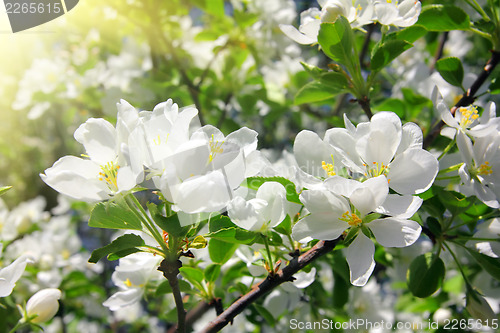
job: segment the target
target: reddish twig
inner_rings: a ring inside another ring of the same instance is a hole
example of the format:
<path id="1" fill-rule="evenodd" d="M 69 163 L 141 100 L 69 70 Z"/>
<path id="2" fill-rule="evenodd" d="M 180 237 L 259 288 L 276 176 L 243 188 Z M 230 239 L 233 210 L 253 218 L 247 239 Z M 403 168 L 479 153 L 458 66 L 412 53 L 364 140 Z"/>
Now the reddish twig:
<path id="1" fill-rule="evenodd" d="M 281 284 L 288 281 L 293 281 L 294 279 L 293 275 L 313 261 L 331 251 L 335 248 L 340 238 L 335 240 L 325 241 L 320 241 L 308 251 L 300 256 L 292 259 L 287 266 L 273 276 L 269 276 L 258 284 L 252 288 L 252 290 L 238 299 L 214 320 L 209 323 L 202 331 L 204 333 L 217 332 L 229 323 L 248 306 L 261 297 Z"/>

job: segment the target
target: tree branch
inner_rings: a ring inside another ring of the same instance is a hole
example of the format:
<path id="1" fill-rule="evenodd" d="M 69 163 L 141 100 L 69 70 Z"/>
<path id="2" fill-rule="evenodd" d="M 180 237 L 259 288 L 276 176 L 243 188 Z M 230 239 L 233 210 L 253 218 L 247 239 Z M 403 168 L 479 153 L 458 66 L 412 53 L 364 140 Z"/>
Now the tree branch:
<path id="1" fill-rule="evenodd" d="M 313 261 L 331 251 L 335 248 L 340 238 L 339 239 L 326 241 L 320 241 L 308 251 L 298 257 L 292 259 L 287 266 L 273 276 L 269 276 L 258 284 L 252 288 L 252 290 L 238 299 L 214 320 L 209 323 L 201 332 L 206 333 L 217 332 L 229 323 L 248 306 L 261 297 L 281 284 L 288 281 L 293 281 L 294 279 L 293 275 Z"/>
<path id="2" fill-rule="evenodd" d="M 472 85 L 451 110 L 453 116 L 459 107 L 467 106 L 471 104 L 475 101 L 476 97 L 475 95 L 479 89 L 486 80 L 491 73 L 498 64 L 500 60 L 500 51 L 493 51 L 491 56 L 483 70 Z M 430 146 L 435 139 L 439 134 L 441 129 L 445 124 L 441 119 L 428 133 L 424 140 L 423 145 L 424 149 Z"/>

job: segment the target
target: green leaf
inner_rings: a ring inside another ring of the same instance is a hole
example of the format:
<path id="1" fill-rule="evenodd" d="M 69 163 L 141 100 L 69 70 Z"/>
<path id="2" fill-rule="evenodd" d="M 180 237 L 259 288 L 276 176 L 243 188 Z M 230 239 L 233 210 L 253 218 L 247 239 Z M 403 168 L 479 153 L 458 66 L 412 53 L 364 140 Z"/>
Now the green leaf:
<path id="1" fill-rule="evenodd" d="M 441 224 L 439 222 L 436 218 L 432 217 L 428 217 L 426 220 L 427 225 L 432 234 L 438 238 L 441 236 L 442 232 Z"/>
<path id="2" fill-rule="evenodd" d="M 184 227 L 180 225 L 179 219 L 176 212 L 170 216 L 166 217 L 161 214 L 158 209 L 157 205 L 152 203 L 148 203 L 147 205 L 152 217 L 154 221 L 161 229 L 174 237 L 184 237 L 192 226 L 186 226 Z"/>
<path id="3" fill-rule="evenodd" d="M 224 17 L 225 13 L 224 12 L 224 0 L 206 0 L 205 3 L 205 8 L 206 12 L 214 15 L 218 17 Z"/>
<path id="4" fill-rule="evenodd" d="M 334 272 L 333 275 L 334 279 L 333 294 L 333 307 L 339 309 L 343 308 L 345 304 L 349 301 L 349 290 L 351 283 L 347 281 L 340 275 Z"/>
<path id="5" fill-rule="evenodd" d="M 422 298 L 428 297 L 438 290 L 441 286 L 445 275 L 445 267 L 441 258 L 437 257 L 432 253 L 426 253 L 415 258 L 412 262 L 407 273 L 407 283 L 410 290 L 414 296 Z"/>
<path id="6" fill-rule="evenodd" d="M 354 41 L 354 36 L 350 24 L 346 18 L 342 16 L 340 16 L 335 23 L 322 23 L 318 35 L 318 43 L 320 44 L 323 51 L 329 58 L 341 64 L 352 67 L 354 55 L 353 49 Z"/>
<path id="7" fill-rule="evenodd" d="M 234 227 L 232 228 L 228 228 L 219 230 L 215 232 L 205 235 L 205 237 L 216 239 L 229 243 L 250 245 L 254 243 L 256 239 L 260 234 L 255 232 L 246 230 L 238 227 Z"/>
<path id="8" fill-rule="evenodd" d="M 384 99 L 384 100 L 381 104 L 377 105 L 374 109 L 377 111 L 387 111 L 389 110 L 397 114 L 400 118 L 404 118 L 406 114 L 406 105 L 402 100 L 394 98 L 387 98 L 389 99 Z"/>
<path id="9" fill-rule="evenodd" d="M 123 250 L 113 253 L 109 254 L 107 258 L 110 261 L 114 261 L 127 256 L 134 253 L 135 253 L 143 251 L 137 248 L 130 248 L 128 249 Z"/>
<path id="10" fill-rule="evenodd" d="M 380 45 L 375 51 L 372 55 L 370 66 L 373 71 L 379 71 L 392 61 L 402 53 L 413 46 L 412 44 L 406 41 L 402 40 L 389 40 Z"/>
<path id="11" fill-rule="evenodd" d="M 450 57 L 441 59 L 436 62 L 436 70 L 440 73 L 444 80 L 453 85 L 458 87 L 462 87 L 462 84 L 464 76 L 464 70 L 461 62 L 459 58 L 453 57 Z"/>
<path id="12" fill-rule="evenodd" d="M 156 296 L 160 296 L 165 294 L 172 293 L 172 290 L 169 281 L 164 281 L 157 286 L 156 293 L 155 291 Z M 190 285 L 187 281 L 179 279 L 178 282 L 180 291 L 186 293 L 190 293 L 192 290 Z"/>
<path id="13" fill-rule="evenodd" d="M 107 255 L 115 253 L 119 253 L 122 251 L 134 249 L 139 246 L 145 245 L 144 240 L 140 236 L 133 234 L 126 234 L 121 236 L 116 239 L 111 243 L 101 248 L 94 250 L 91 255 L 89 262 L 93 263 L 97 263 L 100 259 Z"/>
<path id="14" fill-rule="evenodd" d="M 318 102 L 326 100 L 334 97 L 337 93 L 330 91 L 329 86 L 317 81 L 313 81 L 308 83 L 299 90 L 296 95 L 294 99 L 294 104 L 297 105 Z"/>
<path id="15" fill-rule="evenodd" d="M 4 187 L 0 187 L 0 196 L 4 194 L 7 191 L 13 187 L 11 186 L 2 186 Z"/>
<path id="16" fill-rule="evenodd" d="M 257 190 L 263 183 L 271 181 L 277 182 L 281 184 L 285 187 L 287 200 L 302 205 L 302 204 L 299 198 L 299 194 L 297 193 L 295 184 L 291 181 L 283 177 L 250 177 L 246 179 L 246 186 L 252 189 Z"/>
<path id="17" fill-rule="evenodd" d="M 221 269 L 221 265 L 211 263 L 213 264 L 209 264 L 205 269 L 204 274 L 204 279 L 208 282 L 215 282 L 220 274 Z"/>
<path id="18" fill-rule="evenodd" d="M 142 230 L 141 220 L 125 205 L 112 202 L 105 203 L 98 203 L 94 208 L 91 213 L 88 226 L 97 228 L 120 229 Z"/>
<path id="19" fill-rule="evenodd" d="M 188 267 L 181 267 L 179 270 L 182 276 L 192 284 L 197 287 L 200 291 L 204 290 L 204 287 L 202 282 L 204 278 L 204 276 L 203 272 L 200 268 Z"/>
<path id="20" fill-rule="evenodd" d="M 456 216 L 468 210 L 476 200 L 475 197 L 467 197 L 460 193 L 453 191 L 446 191 L 442 190 L 444 191 L 439 192 L 437 196 L 445 208 L 446 208 L 455 216 Z"/>
<path id="21" fill-rule="evenodd" d="M 272 229 L 276 230 L 279 233 L 286 235 L 291 235 L 292 229 L 292 224 L 291 219 L 289 215 L 287 215 L 283 221 Z"/>
<path id="22" fill-rule="evenodd" d="M 230 243 L 216 239 L 210 239 L 208 243 L 208 249 L 210 258 L 214 263 L 223 264 L 227 262 L 232 256 L 238 247 L 239 245 L 234 243 Z"/>
<path id="23" fill-rule="evenodd" d="M 318 80 L 322 73 L 323 74 L 329 72 L 326 70 L 313 65 L 305 63 L 306 62 L 300 62 L 300 63 L 306 72 L 310 74 L 310 76 Z"/>
<path id="24" fill-rule="evenodd" d="M 490 94 L 500 94 L 500 78 L 493 78 L 489 86 Z"/>
<path id="25" fill-rule="evenodd" d="M 424 6 L 416 24 L 424 27 L 430 31 L 441 31 L 464 30 L 470 29 L 470 18 L 461 8 L 451 5 L 430 5 L 428 6 Z"/>
<path id="26" fill-rule="evenodd" d="M 319 81 L 324 84 L 324 85 L 329 87 L 331 92 L 335 92 L 336 94 L 344 92 L 347 92 L 349 88 L 349 83 L 346 77 L 342 74 L 338 72 L 328 72 L 319 76 Z"/>
<path id="27" fill-rule="evenodd" d="M 232 222 L 228 216 L 221 215 L 217 215 L 219 216 L 214 217 L 209 220 L 209 232 L 215 232 L 222 229 L 236 227 L 236 225 Z"/>
<path id="28" fill-rule="evenodd" d="M 414 25 L 406 28 L 396 33 L 395 34 L 395 38 L 399 40 L 403 40 L 409 43 L 413 43 L 417 40 L 427 34 L 427 30 L 425 27 L 418 25 Z"/>
<path id="29" fill-rule="evenodd" d="M 253 305 L 257 311 L 266 321 L 271 327 L 274 327 L 275 323 L 275 320 L 272 314 L 264 307 L 258 304 L 254 303 Z"/>
<path id="30" fill-rule="evenodd" d="M 491 257 L 480 253 L 472 249 L 466 248 L 469 252 L 484 270 L 488 272 L 492 277 L 498 281 L 500 281 L 500 259 Z"/>

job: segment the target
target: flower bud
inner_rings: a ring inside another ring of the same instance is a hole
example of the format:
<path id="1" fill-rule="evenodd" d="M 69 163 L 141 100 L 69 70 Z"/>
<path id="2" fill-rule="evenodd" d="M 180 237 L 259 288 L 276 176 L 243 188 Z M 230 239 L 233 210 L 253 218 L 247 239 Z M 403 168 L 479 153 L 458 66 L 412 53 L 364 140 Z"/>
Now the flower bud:
<path id="1" fill-rule="evenodd" d="M 59 304 L 58 301 L 61 297 L 61 292 L 59 289 L 51 288 L 46 288 L 48 289 L 43 289 L 34 294 L 28 301 L 26 306 L 26 310 L 28 318 L 37 315 L 37 316 L 30 321 L 33 323 L 42 323 L 47 321 L 51 319 L 57 312 L 59 308 Z"/>

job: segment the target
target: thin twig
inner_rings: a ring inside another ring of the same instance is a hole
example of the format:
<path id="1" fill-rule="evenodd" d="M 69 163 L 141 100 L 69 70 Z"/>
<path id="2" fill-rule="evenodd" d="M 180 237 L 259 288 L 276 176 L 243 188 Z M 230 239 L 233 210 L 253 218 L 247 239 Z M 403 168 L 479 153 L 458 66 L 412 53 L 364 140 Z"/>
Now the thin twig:
<path id="1" fill-rule="evenodd" d="M 435 54 L 433 61 L 433 62 L 430 68 L 430 72 L 433 72 L 435 68 L 437 62 L 442 56 L 444 51 L 444 47 L 448 37 L 449 32 L 447 31 L 441 35 L 441 37 L 440 42 Z"/>
<path id="2" fill-rule="evenodd" d="M 320 241 L 308 251 L 300 256 L 292 259 L 287 266 L 273 276 L 269 276 L 257 285 L 253 287 L 251 291 L 239 298 L 220 315 L 214 320 L 209 323 L 201 332 L 206 333 L 217 332 L 233 320 L 235 316 L 236 316 L 252 303 L 281 284 L 288 281 L 293 281 L 294 279 L 293 275 L 313 261 L 331 251 L 335 248 L 340 238 L 335 240 L 325 241 Z"/>
<path id="3" fill-rule="evenodd" d="M 467 106 L 471 104 L 475 101 L 476 97 L 475 95 L 491 73 L 500 61 L 500 51 L 493 51 L 491 56 L 483 70 L 472 85 L 462 97 L 455 105 L 451 110 L 451 114 L 454 115 L 457 109 L 461 107 Z M 445 124 L 441 119 L 428 133 L 424 140 L 423 145 L 424 149 L 430 146 L 435 139 L 439 134 L 441 129 Z"/>
<path id="4" fill-rule="evenodd" d="M 359 57 L 359 61 L 362 69 L 366 69 L 367 65 L 364 61 L 364 59 L 368 51 L 370 42 L 371 41 L 371 37 L 375 29 L 375 23 L 374 23 L 367 25 L 367 31 L 361 51 Z"/>

